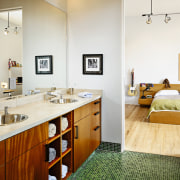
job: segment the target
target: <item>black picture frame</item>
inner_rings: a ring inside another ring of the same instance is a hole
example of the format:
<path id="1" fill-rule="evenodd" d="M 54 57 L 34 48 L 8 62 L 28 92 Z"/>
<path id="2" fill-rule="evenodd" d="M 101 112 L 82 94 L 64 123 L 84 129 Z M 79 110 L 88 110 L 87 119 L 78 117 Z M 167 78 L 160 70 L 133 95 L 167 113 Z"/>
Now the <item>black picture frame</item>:
<path id="1" fill-rule="evenodd" d="M 103 54 L 83 54 L 83 74 L 88 75 L 103 75 Z"/>
<path id="2" fill-rule="evenodd" d="M 53 74 L 53 59 L 52 55 L 46 55 L 42 56 L 35 56 L 35 70 L 37 75 L 42 75 Z"/>

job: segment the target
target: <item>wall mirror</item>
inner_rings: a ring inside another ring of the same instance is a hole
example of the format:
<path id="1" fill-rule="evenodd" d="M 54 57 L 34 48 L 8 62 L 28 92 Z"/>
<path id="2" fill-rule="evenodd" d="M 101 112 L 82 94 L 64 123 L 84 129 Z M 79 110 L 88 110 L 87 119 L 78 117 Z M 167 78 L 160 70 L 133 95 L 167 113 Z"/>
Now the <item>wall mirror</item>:
<path id="1" fill-rule="evenodd" d="M 0 74 L 1 90 L 0 97 L 3 97 L 8 92 L 9 88 L 13 94 L 16 95 L 22 94 L 22 85 L 23 81 L 22 74 L 22 9 L 14 9 L 16 10 L 2 11 L 0 13 L 0 50 L 1 48 L 0 55 L 0 61 L 1 63 L 0 68 L 1 76 Z M 9 87 L 10 85 L 11 83 L 11 88 Z"/>
<path id="2" fill-rule="evenodd" d="M 2 85 L 0 88 L 0 97 L 8 96 L 2 92 L 9 89 L 9 78 L 11 78 L 12 86 L 10 89 L 14 91 L 12 95 L 22 94 L 26 94 L 29 90 L 33 90 L 37 88 L 49 88 L 53 87 L 62 88 L 66 88 L 66 13 L 44 1 L 40 0 L 33 1 L 19 0 L 21 1 L 5 0 L 1 0 L 0 5 L 1 6 L 0 13 L 0 41 L 0 49 L 1 47 L 0 55 L 0 60 L 1 64 L 0 68 L 0 84 L 2 81 Z M 53 74 L 45 74 L 37 75 L 35 71 L 35 56 L 48 56 L 50 55 L 53 59 Z M 8 11 L 9 13 L 9 32 L 5 32 L 5 28 L 8 26 Z M 8 64 L 10 58 L 12 66 L 8 71 Z M 15 90 L 12 89 L 15 80 L 16 87 Z M 18 18 L 17 15 L 19 20 L 14 20 Z M 6 87 L 6 82 L 8 84 Z M 7 35 L 3 34 L 7 33 Z M 10 42 L 10 38 L 12 42 Z"/>

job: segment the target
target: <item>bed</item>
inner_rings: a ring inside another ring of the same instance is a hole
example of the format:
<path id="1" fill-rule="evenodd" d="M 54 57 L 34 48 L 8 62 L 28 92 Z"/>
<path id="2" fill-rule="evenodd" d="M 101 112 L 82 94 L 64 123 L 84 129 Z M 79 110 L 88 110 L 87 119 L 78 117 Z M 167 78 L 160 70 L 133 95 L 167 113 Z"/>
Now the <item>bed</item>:
<path id="1" fill-rule="evenodd" d="M 150 122 L 153 123 L 157 123 L 172 124 L 176 124 L 180 125 L 180 99 L 179 88 L 173 89 L 172 88 L 168 89 L 163 88 L 155 93 L 154 98 L 151 105 L 148 116 Z M 180 85 L 176 85 L 179 87 Z"/>

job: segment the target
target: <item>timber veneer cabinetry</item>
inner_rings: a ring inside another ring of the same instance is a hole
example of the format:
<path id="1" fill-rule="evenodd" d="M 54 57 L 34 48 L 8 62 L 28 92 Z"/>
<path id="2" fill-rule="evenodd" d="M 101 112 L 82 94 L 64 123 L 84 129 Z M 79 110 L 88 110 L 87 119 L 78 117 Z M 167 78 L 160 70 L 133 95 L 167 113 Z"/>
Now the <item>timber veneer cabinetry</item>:
<path id="1" fill-rule="evenodd" d="M 101 140 L 101 99 L 98 99 L 98 100 L 83 106 L 75 110 L 74 111 L 74 172 L 77 170 L 88 157 L 99 145 Z"/>
<path id="2" fill-rule="evenodd" d="M 66 175 L 63 180 L 67 179 L 88 157 L 99 145 L 101 140 L 101 98 L 95 101 L 65 114 L 57 117 L 42 124 L 25 131 L 0 142 L 0 180 L 48 180 L 48 175 L 56 176 L 57 180 L 62 180 L 62 164 L 68 166 L 68 171 Z M 54 137 L 49 138 L 49 123 L 52 123 L 56 125 L 56 133 Z M 56 149 L 56 157 L 53 161 L 49 162 L 49 148 L 51 147 Z M 63 131 L 61 131 L 61 121 L 63 117 L 66 117 L 68 121 L 68 127 Z M 68 144 L 67 149 L 62 153 L 62 140 L 67 140 Z"/>
<path id="3" fill-rule="evenodd" d="M 0 178 L 1 180 L 5 180 L 5 141 L 1 141 L 0 144 Z"/>
<path id="4" fill-rule="evenodd" d="M 48 135 L 47 123 L 42 124 L 36 127 L 21 133 L 5 140 L 6 144 L 6 180 L 30 180 L 47 179 L 48 175 L 48 164 L 45 160 L 45 146 Z"/>

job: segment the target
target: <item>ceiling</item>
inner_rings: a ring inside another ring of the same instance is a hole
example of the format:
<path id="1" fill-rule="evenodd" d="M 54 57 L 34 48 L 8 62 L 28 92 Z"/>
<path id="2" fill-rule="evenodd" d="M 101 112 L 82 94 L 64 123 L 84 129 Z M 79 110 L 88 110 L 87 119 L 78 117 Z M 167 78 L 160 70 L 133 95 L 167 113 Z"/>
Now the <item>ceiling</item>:
<path id="1" fill-rule="evenodd" d="M 9 19 L 10 23 L 14 24 L 18 26 L 22 27 L 22 10 L 21 9 L 19 10 L 15 10 L 9 11 Z M 7 21 L 8 21 L 8 11 L 2 11 L 4 12 L 0 12 L 0 19 Z"/>
<path id="2" fill-rule="evenodd" d="M 125 0 L 125 10 L 126 16 L 142 16 L 140 15 L 145 14 L 150 13 L 151 9 L 151 0 Z M 153 13 L 172 13 L 179 12 L 180 14 L 180 0 L 153 0 Z"/>

